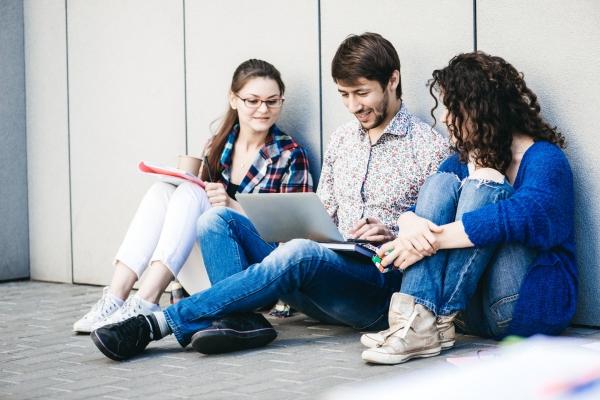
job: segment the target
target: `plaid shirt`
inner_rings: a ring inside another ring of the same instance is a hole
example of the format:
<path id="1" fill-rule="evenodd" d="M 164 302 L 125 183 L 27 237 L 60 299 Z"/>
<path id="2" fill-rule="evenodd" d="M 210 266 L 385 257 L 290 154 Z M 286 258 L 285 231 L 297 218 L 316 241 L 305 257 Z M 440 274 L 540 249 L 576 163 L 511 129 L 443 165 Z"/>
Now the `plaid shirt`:
<path id="1" fill-rule="evenodd" d="M 236 192 L 241 193 L 258 192 L 265 193 L 290 192 L 308 192 L 313 190 L 312 178 L 309 171 L 308 157 L 302 147 L 289 136 L 281 131 L 273 124 L 264 144 Z M 231 179 L 231 167 L 233 151 L 233 147 L 239 131 L 240 126 L 236 125 L 229 134 L 228 138 L 220 158 L 220 162 L 223 168 L 220 181 L 227 187 Z"/>

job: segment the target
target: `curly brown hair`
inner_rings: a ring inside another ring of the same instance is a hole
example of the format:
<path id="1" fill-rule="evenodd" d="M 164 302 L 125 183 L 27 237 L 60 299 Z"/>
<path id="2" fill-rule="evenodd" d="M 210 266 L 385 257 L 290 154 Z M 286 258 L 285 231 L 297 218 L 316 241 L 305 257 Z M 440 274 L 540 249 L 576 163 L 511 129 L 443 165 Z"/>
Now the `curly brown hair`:
<path id="1" fill-rule="evenodd" d="M 519 132 L 531 136 L 534 141 L 545 140 L 564 148 L 565 140 L 561 133 L 542 119 L 537 97 L 526 85 L 522 74 L 502 58 L 479 51 L 457 55 L 451 59 L 447 67 L 432 72 L 433 78 L 428 82 L 430 93 L 436 102 L 431 111 L 435 123 L 434 111 L 439 106 L 435 92 L 439 94 L 449 113 L 446 123 L 450 134 L 454 137 L 453 148 L 459 155 L 462 162 L 474 161 L 476 165 L 493 168 L 505 173 L 512 160 L 511 146 L 513 133 Z"/>

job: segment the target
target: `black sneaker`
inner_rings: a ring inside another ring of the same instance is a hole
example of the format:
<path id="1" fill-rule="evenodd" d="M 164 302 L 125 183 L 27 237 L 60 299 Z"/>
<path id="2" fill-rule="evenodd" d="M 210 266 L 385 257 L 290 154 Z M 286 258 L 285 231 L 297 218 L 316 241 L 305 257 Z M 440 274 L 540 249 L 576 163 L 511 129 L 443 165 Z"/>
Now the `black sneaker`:
<path id="1" fill-rule="evenodd" d="M 192 336 L 191 343 L 192 347 L 197 351 L 204 354 L 216 354 L 248 349 L 265 346 L 276 338 L 277 333 L 270 323 L 265 319 L 263 315 L 254 313 L 241 313 L 231 315 L 218 320 L 214 321 L 210 327 L 197 332 Z"/>
<path id="2" fill-rule="evenodd" d="M 143 315 L 139 315 L 115 324 L 110 324 L 97 329 L 90 333 L 91 338 L 98 349 L 107 357 L 117 361 L 121 361 L 132 357 L 142 352 L 151 340 L 151 330 L 148 319 Z"/>

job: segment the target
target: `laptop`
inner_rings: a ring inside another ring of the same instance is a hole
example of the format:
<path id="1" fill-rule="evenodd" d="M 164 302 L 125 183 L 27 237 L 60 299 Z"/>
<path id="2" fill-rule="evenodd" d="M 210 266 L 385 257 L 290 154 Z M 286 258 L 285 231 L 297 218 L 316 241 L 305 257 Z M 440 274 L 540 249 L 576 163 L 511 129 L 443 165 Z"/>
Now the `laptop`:
<path id="1" fill-rule="evenodd" d="M 354 252 L 369 257 L 375 254 L 373 250 L 363 245 L 368 241 L 354 240 L 346 240 L 330 217 L 318 196 L 312 192 L 305 193 L 236 193 L 236 198 L 263 239 L 269 242 L 285 242 L 297 238 L 309 239 L 318 242 L 335 251 L 345 251 Z"/>

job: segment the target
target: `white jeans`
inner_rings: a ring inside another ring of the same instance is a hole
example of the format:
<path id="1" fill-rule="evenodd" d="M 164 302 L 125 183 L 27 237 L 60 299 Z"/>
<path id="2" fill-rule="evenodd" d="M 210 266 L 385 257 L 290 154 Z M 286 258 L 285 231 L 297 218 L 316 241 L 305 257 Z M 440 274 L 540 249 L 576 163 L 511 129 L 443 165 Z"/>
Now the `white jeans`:
<path id="1" fill-rule="evenodd" d="M 157 182 L 146 193 L 138 208 L 115 258 L 115 262 L 120 261 L 130 268 L 139 278 L 148 266 L 154 261 L 161 261 L 172 273 L 176 277 L 189 256 L 196 239 L 196 223 L 201 214 L 211 207 L 207 197 L 205 191 L 195 184 L 187 182 L 181 184 L 177 187 L 169 183 Z"/>

